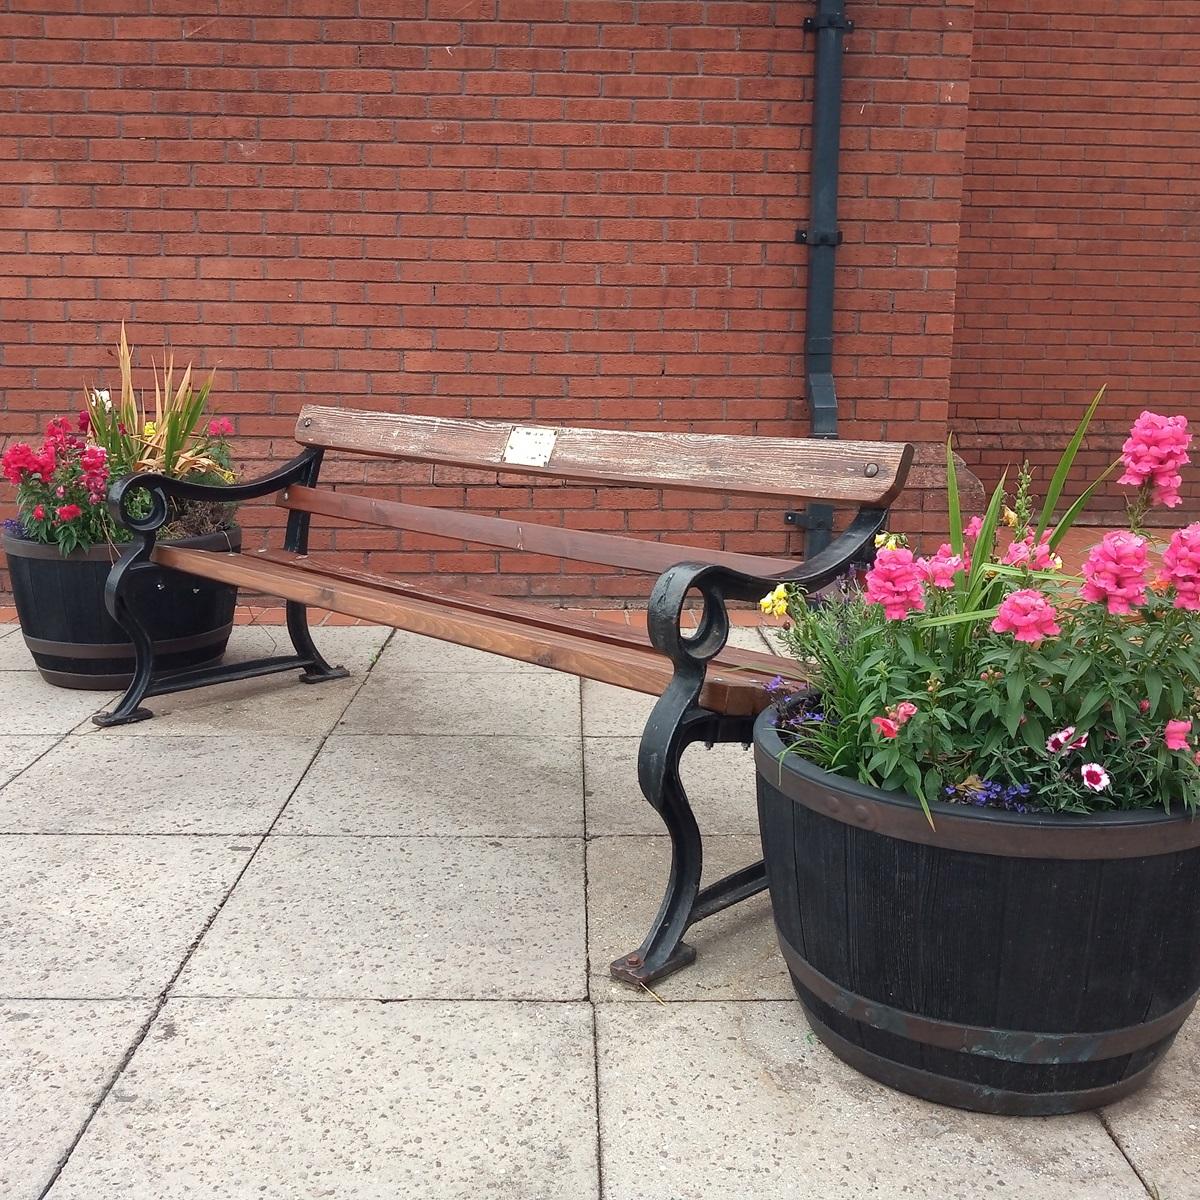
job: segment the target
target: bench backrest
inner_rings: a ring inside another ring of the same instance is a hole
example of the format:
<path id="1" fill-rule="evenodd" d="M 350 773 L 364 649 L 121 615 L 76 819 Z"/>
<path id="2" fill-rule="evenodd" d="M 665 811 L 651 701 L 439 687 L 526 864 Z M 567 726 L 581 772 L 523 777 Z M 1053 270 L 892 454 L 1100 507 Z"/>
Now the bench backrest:
<path id="1" fill-rule="evenodd" d="M 615 483 L 885 507 L 902 491 L 914 450 L 909 444 L 854 441 L 532 426 L 504 422 L 385 413 L 305 405 L 296 425 L 296 440 L 303 445 L 339 451 L 501 472 L 550 476 L 599 483 Z"/>

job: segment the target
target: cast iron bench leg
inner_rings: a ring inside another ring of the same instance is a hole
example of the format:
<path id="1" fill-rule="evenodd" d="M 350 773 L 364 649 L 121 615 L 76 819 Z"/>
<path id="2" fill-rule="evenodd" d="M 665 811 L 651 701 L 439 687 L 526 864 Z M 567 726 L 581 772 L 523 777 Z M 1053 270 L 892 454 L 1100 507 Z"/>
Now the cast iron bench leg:
<path id="1" fill-rule="evenodd" d="M 682 689 L 668 688 L 654 708 L 639 750 L 639 782 L 646 798 L 661 816 L 671 839 L 671 867 L 664 897 L 647 936 L 637 950 L 611 963 L 612 977 L 631 984 L 648 984 L 693 963 L 696 949 L 682 940 L 690 925 L 766 888 L 764 867 L 761 860 L 703 889 L 699 887 L 703 863 L 701 835 L 679 774 L 679 760 L 686 747 L 696 742 L 747 742 L 751 737 L 752 718 L 729 718 L 692 706 L 692 697 Z"/>
<path id="2" fill-rule="evenodd" d="M 348 677 L 349 671 L 343 666 L 331 667 L 318 650 L 312 638 L 307 621 L 307 606 L 290 600 L 286 605 L 286 621 L 289 634 L 298 657 L 306 662 L 307 666 L 300 677 L 301 682 L 312 684 Z"/>
<path id="3" fill-rule="evenodd" d="M 135 648 L 135 669 L 133 677 L 125 692 L 111 711 L 93 714 L 92 720 L 97 726 L 106 727 L 132 723 L 151 718 L 153 713 L 140 705 L 152 682 L 154 659 L 153 641 L 126 598 L 127 582 L 138 570 L 149 566 L 144 560 L 148 553 L 143 546 L 126 553 L 115 567 L 106 584 L 106 606 L 113 619 L 119 624 Z"/>

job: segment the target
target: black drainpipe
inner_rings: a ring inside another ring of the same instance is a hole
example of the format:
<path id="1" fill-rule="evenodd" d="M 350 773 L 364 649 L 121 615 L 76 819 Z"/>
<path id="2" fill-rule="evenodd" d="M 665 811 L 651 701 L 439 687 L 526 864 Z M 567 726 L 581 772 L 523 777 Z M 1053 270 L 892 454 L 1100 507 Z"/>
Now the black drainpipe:
<path id="1" fill-rule="evenodd" d="M 838 405 L 832 364 L 833 352 L 834 280 L 836 248 L 843 236 L 837 226 L 838 180 L 841 121 L 844 36 L 854 28 L 845 15 L 845 0 L 816 0 L 816 16 L 805 19 L 804 28 L 816 34 L 812 115 L 813 138 L 810 170 L 811 202 L 809 229 L 797 231 L 796 240 L 808 246 L 805 342 L 805 392 L 809 409 L 811 435 L 820 438 L 837 438 Z M 830 543 L 834 510 L 828 504 L 810 503 L 804 514 L 790 514 L 794 523 L 806 529 L 805 554 L 809 557 Z"/>

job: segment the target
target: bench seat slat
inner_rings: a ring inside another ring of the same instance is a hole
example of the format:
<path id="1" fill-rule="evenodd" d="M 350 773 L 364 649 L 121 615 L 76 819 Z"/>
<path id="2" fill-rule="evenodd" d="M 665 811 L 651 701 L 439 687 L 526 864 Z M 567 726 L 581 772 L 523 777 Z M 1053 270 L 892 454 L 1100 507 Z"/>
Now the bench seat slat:
<path id="1" fill-rule="evenodd" d="M 632 569 L 657 574 L 682 561 L 712 563 L 757 576 L 795 569 L 797 560 L 764 557 L 567 528 L 464 512 L 456 509 L 427 507 L 296 485 L 281 492 L 278 503 L 286 509 L 389 528 L 403 529 L 491 546 Z"/>
<path id="2" fill-rule="evenodd" d="M 322 557 L 269 549 L 256 551 L 245 557 L 273 562 L 316 574 L 363 584 L 386 591 L 474 612 L 488 613 L 541 628 L 552 629 L 594 640 L 656 653 L 645 630 L 587 617 L 553 608 L 486 593 L 451 589 L 425 589 L 362 569 L 350 567 Z M 794 670 L 796 663 L 764 652 L 749 651 L 726 645 L 718 657 L 718 664 L 744 671 L 746 681 L 768 679 L 782 670 Z"/>
<path id="3" fill-rule="evenodd" d="M 674 432 L 548 427 L 556 435 L 551 456 L 545 467 L 505 463 L 502 456 L 515 423 L 354 410 L 315 405 L 302 407 L 296 427 L 296 440 L 304 446 L 494 471 L 612 483 L 690 489 L 735 494 L 887 506 L 901 490 L 914 451 L 908 444 Z"/>
<path id="4" fill-rule="evenodd" d="M 416 597 L 381 592 L 377 587 L 322 576 L 287 565 L 239 554 L 223 554 L 159 544 L 151 556 L 160 565 L 204 577 L 253 588 L 290 600 L 499 654 L 649 694 L 662 694 L 673 676 L 671 662 L 656 652 L 631 645 L 618 645 L 549 628 L 528 626 L 524 621 L 452 607 Z M 731 715 L 753 715 L 767 704 L 760 683 L 735 667 L 710 669 L 700 703 Z"/>

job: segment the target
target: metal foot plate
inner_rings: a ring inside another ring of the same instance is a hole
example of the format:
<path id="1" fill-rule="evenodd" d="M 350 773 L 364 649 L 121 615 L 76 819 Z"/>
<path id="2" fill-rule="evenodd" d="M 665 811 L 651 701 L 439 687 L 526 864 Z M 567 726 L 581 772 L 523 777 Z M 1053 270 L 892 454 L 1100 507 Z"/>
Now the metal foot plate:
<path id="1" fill-rule="evenodd" d="M 325 671 L 304 670 L 299 678 L 302 683 L 314 684 L 349 677 L 348 669 L 340 665 Z"/>
<path id="2" fill-rule="evenodd" d="M 613 978 L 634 985 L 648 984 L 670 975 L 694 962 L 697 956 L 696 948 L 681 941 L 668 958 L 656 964 L 645 963 L 637 953 L 615 960 L 610 966 L 610 972 Z"/>
<path id="3" fill-rule="evenodd" d="M 92 723 L 100 727 L 109 727 L 138 722 L 152 718 L 154 714 L 151 710 L 139 707 L 127 715 L 119 716 L 105 712 L 96 713 L 92 717 Z"/>

